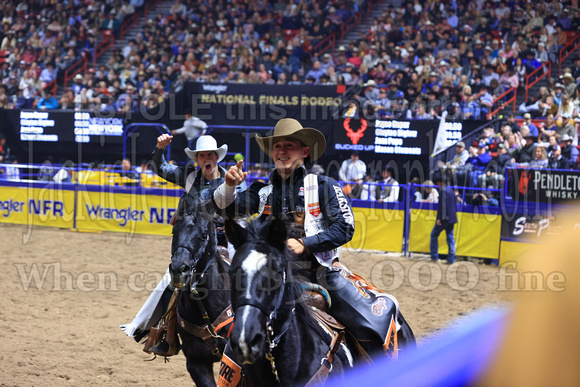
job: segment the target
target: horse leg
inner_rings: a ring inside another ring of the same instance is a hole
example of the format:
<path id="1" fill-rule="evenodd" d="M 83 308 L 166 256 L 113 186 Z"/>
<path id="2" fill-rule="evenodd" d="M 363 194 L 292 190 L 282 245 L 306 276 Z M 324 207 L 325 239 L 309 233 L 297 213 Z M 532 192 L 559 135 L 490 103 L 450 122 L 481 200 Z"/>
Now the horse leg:
<path id="1" fill-rule="evenodd" d="M 399 311 L 398 318 L 398 322 L 401 328 L 397 333 L 398 346 L 399 348 L 410 349 L 416 348 L 416 342 L 414 334 L 411 328 L 402 315 Z"/>
<path id="2" fill-rule="evenodd" d="M 199 359 L 191 359 L 187 358 L 187 369 L 194 382 L 197 387 L 215 387 L 216 384 L 213 372 L 213 362 L 200 362 Z"/>

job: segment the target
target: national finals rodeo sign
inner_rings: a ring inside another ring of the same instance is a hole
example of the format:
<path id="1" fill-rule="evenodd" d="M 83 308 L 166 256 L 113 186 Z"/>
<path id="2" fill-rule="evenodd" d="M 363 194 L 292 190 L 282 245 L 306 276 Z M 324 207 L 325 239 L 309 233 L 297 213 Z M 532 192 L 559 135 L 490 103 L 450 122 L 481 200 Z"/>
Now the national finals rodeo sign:
<path id="1" fill-rule="evenodd" d="M 306 122 L 314 126 L 317 121 L 322 125 L 330 118 L 338 114 L 343 101 L 344 86 L 296 85 L 269 85 L 257 84 L 207 83 L 187 82 L 185 86 L 185 94 L 193 108 L 192 114 L 212 125 L 250 126 L 250 124 L 256 126 L 274 126 L 279 119 L 290 117 Z"/>

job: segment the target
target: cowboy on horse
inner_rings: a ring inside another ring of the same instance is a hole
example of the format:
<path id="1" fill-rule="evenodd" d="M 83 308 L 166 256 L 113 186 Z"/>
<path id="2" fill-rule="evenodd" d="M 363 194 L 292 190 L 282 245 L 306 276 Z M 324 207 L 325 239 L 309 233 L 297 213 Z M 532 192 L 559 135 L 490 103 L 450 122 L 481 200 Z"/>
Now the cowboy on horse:
<path id="1" fill-rule="evenodd" d="M 257 213 L 259 217 L 274 216 L 285 221 L 288 232 L 287 247 L 309 265 L 308 275 L 310 282 L 318 282 L 327 288 L 332 300 L 331 314 L 345 325 L 368 354 L 381 353 L 396 354 L 396 335 L 404 320 L 399 316 L 398 303 L 395 298 L 382 292 L 351 272 L 339 262 L 339 248 L 353 238 L 355 222 L 349 200 L 338 183 L 329 177 L 307 173 L 306 165 L 322 156 L 326 147 L 326 139 L 321 132 L 313 128 L 305 128 L 295 119 L 286 118 L 279 121 L 275 127 L 273 136 L 267 137 L 256 136 L 256 140 L 262 151 L 273 159 L 276 168 L 271 174 L 268 184 L 256 182 L 243 192 L 238 192 L 235 187 L 243 183 L 247 175 L 240 162 L 230 168 L 225 175 L 225 180 L 214 192 L 213 198 L 216 206 L 227 217 L 233 218 L 250 216 Z"/>

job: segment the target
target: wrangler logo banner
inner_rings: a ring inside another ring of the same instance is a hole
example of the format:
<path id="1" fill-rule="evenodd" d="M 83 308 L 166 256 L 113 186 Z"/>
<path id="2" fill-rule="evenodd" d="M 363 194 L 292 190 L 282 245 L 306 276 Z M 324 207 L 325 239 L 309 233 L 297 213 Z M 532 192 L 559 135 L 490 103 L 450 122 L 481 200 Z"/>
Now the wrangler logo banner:
<path id="1" fill-rule="evenodd" d="M 79 186 L 77 202 L 77 222 L 76 227 L 80 229 L 112 231 L 142 234 L 171 235 L 172 226 L 170 222 L 178 205 L 179 197 L 171 194 L 163 195 L 144 194 L 144 192 L 132 191 L 125 193 L 121 190 L 109 189 L 105 187 L 98 187 L 94 190 L 87 186 Z"/>
<path id="2" fill-rule="evenodd" d="M 66 184 L 61 185 L 41 183 L 43 184 L 33 183 L 27 186 L 12 184 L 9 182 L 2 182 L 0 185 L 0 223 L 25 224 L 29 225 L 68 228 L 74 227 L 74 208 L 75 186 Z"/>

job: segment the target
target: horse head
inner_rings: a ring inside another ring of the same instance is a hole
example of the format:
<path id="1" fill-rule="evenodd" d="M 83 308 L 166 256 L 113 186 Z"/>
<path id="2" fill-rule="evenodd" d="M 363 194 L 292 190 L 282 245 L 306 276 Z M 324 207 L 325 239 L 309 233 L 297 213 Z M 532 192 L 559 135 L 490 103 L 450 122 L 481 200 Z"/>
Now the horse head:
<path id="1" fill-rule="evenodd" d="M 186 193 L 181 199 L 176 213 L 176 217 L 173 232 L 172 256 L 169 268 L 173 285 L 178 288 L 185 286 L 191 280 L 191 276 L 199 266 L 204 265 L 215 252 L 217 244 L 215 228 L 213 221 L 214 213 L 213 206 L 211 201 L 201 202 L 197 201 Z"/>
<path id="2" fill-rule="evenodd" d="M 276 219 L 263 221 L 255 220 L 245 229 L 232 220 L 226 220 L 226 235 L 236 249 L 231 268 L 233 280 L 232 293 L 232 304 L 235 315 L 234 326 L 231 338 L 232 347 L 243 364 L 252 364 L 268 353 L 276 318 L 282 306 L 285 293 L 285 285 L 287 274 L 287 258 L 288 250 L 286 246 L 286 229 L 283 221 Z"/>

